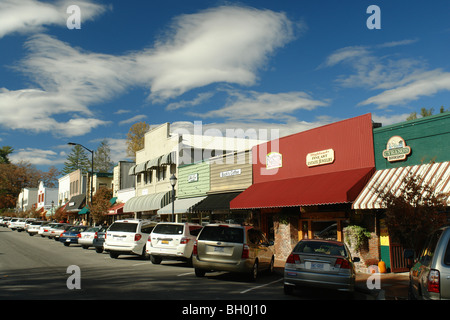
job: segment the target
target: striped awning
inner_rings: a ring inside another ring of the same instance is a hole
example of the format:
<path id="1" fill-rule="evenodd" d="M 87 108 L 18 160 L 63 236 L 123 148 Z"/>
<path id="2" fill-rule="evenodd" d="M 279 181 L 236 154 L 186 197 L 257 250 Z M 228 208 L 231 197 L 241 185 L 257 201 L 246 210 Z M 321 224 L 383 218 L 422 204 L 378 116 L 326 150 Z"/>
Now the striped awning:
<path id="1" fill-rule="evenodd" d="M 146 165 L 146 169 L 148 170 L 155 169 L 160 166 L 160 161 L 161 157 L 156 157 L 158 158 L 155 158 L 151 160 L 147 161 Z"/>
<path id="2" fill-rule="evenodd" d="M 135 171 L 136 165 L 132 165 L 134 166 L 131 166 L 129 170 L 128 175 L 135 175 Z"/>
<path id="3" fill-rule="evenodd" d="M 146 169 L 146 162 L 142 162 L 144 163 L 137 164 L 135 168 L 135 174 L 141 173 L 145 171 Z"/>
<path id="4" fill-rule="evenodd" d="M 176 152 L 174 151 L 172 152 L 162 156 L 160 161 L 160 165 L 166 165 L 175 164 L 176 162 L 175 163 Z"/>
<path id="5" fill-rule="evenodd" d="M 450 190 L 450 162 L 444 162 L 440 163 L 426 164 L 380 170 L 376 171 L 365 187 L 353 203 L 352 208 L 355 209 L 379 209 L 384 208 L 380 197 L 376 191 L 376 187 L 384 190 L 399 193 L 403 179 L 410 173 L 419 178 L 422 184 L 427 184 L 433 188 L 437 194 L 449 194 Z M 447 204 L 450 205 L 450 197 L 447 197 Z"/>

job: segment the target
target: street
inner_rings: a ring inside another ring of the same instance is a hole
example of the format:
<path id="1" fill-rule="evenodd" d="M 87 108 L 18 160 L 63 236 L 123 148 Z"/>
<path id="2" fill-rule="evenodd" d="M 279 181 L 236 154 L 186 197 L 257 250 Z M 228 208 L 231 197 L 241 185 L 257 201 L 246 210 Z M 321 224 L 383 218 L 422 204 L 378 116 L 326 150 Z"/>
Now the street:
<path id="1" fill-rule="evenodd" d="M 198 300 L 221 301 L 244 300 L 294 300 L 329 299 L 337 300 L 348 299 L 347 295 L 337 292 L 318 291 L 298 292 L 291 296 L 285 295 L 283 291 L 282 275 L 279 271 L 272 274 L 261 274 L 256 282 L 248 282 L 245 277 L 228 273 L 209 273 L 203 278 L 196 278 L 193 268 L 182 262 L 176 261 L 164 261 L 159 265 L 154 265 L 148 260 L 142 260 L 137 257 L 125 255 L 113 260 L 107 253 L 99 254 L 92 248 L 86 250 L 77 245 L 66 247 L 59 242 L 38 235 L 31 237 L 25 232 L 18 232 L 5 228 L 0 228 L 0 300 L 77 300 Z M 363 300 L 370 299 L 361 293 L 356 293 L 354 298 Z"/>

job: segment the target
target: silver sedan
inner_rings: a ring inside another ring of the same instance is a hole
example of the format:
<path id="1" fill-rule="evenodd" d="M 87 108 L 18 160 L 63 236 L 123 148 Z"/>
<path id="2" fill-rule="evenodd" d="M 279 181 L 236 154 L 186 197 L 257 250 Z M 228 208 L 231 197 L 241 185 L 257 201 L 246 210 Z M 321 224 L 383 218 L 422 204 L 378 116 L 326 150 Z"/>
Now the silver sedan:
<path id="1" fill-rule="evenodd" d="M 317 240 L 302 240 L 297 244 L 288 258 L 285 265 L 284 276 L 284 289 L 286 294 L 291 294 L 295 287 L 317 287 L 333 289 L 352 292 L 354 291 L 355 279 L 356 275 L 354 266 L 354 262 L 359 261 L 359 258 L 352 258 L 348 249 L 344 243 L 330 240 Z"/>

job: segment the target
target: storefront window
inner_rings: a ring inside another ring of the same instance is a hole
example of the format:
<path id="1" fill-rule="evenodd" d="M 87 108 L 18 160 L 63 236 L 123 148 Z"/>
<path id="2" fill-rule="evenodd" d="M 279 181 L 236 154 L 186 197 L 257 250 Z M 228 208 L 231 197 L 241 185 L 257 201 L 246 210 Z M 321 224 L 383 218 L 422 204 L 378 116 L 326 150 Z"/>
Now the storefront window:
<path id="1" fill-rule="evenodd" d="M 337 221 L 312 221 L 312 225 L 313 237 L 315 239 L 338 240 L 337 233 Z"/>

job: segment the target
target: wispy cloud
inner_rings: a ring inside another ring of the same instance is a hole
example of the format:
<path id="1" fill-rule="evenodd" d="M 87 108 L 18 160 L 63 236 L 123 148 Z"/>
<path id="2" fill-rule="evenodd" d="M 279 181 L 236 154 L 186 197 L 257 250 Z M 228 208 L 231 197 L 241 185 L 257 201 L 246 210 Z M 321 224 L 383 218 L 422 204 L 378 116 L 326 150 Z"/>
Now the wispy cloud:
<path id="1" fill-rule="evenodd" d="M 148 117 L 147 116 L 142 114 L 141 115 L 137 115 L 131 118 L 124 120 L 120 121 L 119 124 L 120 125 L 135 123 L 135 122 L 140 121 Z"/>
<path id="2" fill-rule="evenodd" d="M 320 107 L 328 106 L 328 101 L 322 101 L 312 98 L 309 94 L 302 92 L 271 93 L 250 91 L 246 92 L 235 90 L 229 90 L 229 101 L 225 107 L 217 110 L 213 110 L 205 113 L 191 113 L 201 118 L 224 118 L 230 120 L 244 120 L 249 121 L 260 120 L 277 119 L 285 121 L 292 118 L 291 114 L 298 110 L 306 110 L 310 111 Z"/>
<path id="3" fill-rule="evenodd" d="M 34 165 L 56 165 L 64 163 L 65 159 L 55 152 L 51 150 L 40 149 L 34 148 L 23 148 L 25 149 L 14 150 L 14 152 L 9 156 L 10 160 L 14 163 L 18 163 L 22 161 L 30 163 Z"/>
<path id="4" fill-rule="evenodd" d="M 88 21 L 93 19 L 107 10 L 106 6 L 100 5 L 88 0 L 80 1 L 62 0 L 52 3 L 33 0 L 2 0 L 0 3 L 0 38 L 12 33 L 31 33 L 42 32 L 46 26 L 54 25 L 65 26 L 68 16 L 67 11 L 67 7 L 74 4 L 78 5 L 82 13 L 83 21 Z"/>
<path id="5" fill-rule="evenodd" d="M 237 6 L 223 6 L 175 18 L 163 40 L 157 41 L 152 48 L 148 48 L 123 55 L 116 55 L 88 52 L 45 34 L 37 34 L 30 37 L 25 46 L 29 54 L 16 66 L 16 70 L 23 73 L 31 79 L 36 86 L 19 90 L 0 89 L 0 125 L 12 129 L 30 130 L 36 132 L 52 132 L 56 135 L 82 135 L 99 126 L 108 125 L 109 121 L 98 119 L 94 106 L 98 103 L 110 100 L 125 93 L 129 88 L 139 87 L 150 90 L 149 98 L 153 101 L 166 101 L 193 89 L 220 82 L 242 85 L 252 85 L 257 81 L 258 71 L 265 67 L 268 60 L 275 51 L 293 39 L 294 29 L 290 20 L 282 13 Z M 169 109 L 192 105 L 209 98 L 207 93 L 192 101 L 169 105 Z M 44 6 L 48 10 L 45 4 L 30 0 L 23 0 L 26 5 Z M 4 33 L 22 29 L 3 27 Z M 61 6 L 67 2 L 57 2 Z M 12 2 L 8 1 L 10 11 Z"/>

